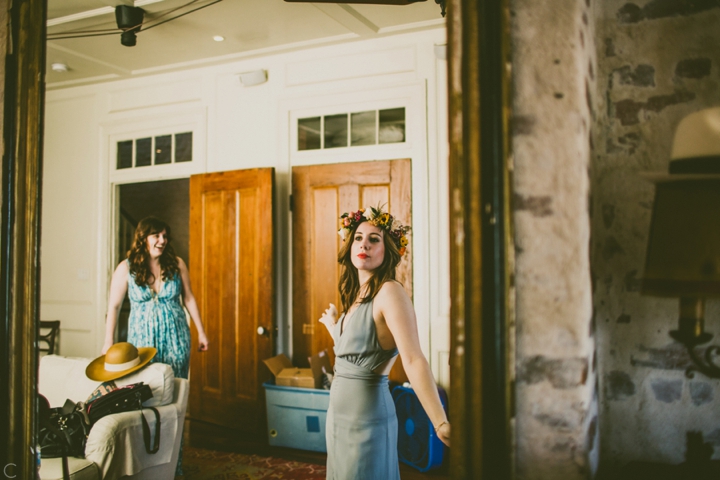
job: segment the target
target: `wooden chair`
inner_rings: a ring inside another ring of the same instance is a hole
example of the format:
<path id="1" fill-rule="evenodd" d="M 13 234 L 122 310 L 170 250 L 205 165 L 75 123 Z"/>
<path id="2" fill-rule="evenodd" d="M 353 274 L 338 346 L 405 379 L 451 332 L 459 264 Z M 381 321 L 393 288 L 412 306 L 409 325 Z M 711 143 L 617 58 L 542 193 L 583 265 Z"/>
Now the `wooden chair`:
<path id="1" fill-rule="evenodd" d="M 60 327 L 60 320 L 55 320 L 53 321 L 40 321 L 40 330 L 38 340 L 38 353 L 44 352 L 46 354 L 55 354 L 56 342 Z M 47 347 L 43 346 L 41 342 L 47 343 Z M 48 333 L 43 333 L 43 331 L 49 329 Z"/>

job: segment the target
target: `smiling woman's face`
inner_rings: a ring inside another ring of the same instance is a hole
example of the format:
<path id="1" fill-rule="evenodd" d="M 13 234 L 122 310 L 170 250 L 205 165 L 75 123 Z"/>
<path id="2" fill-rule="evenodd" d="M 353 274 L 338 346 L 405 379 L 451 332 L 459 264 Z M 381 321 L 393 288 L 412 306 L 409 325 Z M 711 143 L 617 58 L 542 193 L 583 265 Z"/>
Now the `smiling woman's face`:
<path id="1" fill-rule="evenodd" d="M 368 222 L 364 222 L 359 225 L 354 235 L 351 251 L 351 259 L 354 266 L 359 270 L 373 271 L 381 265 L 384 259 L 385 251 L 385 247 L 383 239 L 384 231 Z"/>
<path id="2" fill-rule="evenodd" d="M 148 252 L 152 258 L 159 258 L 162 254 L 167 244 L 167 235 L 165 229 L 161 232 L 149 235 L 146 238 L 146 246 Z"/>

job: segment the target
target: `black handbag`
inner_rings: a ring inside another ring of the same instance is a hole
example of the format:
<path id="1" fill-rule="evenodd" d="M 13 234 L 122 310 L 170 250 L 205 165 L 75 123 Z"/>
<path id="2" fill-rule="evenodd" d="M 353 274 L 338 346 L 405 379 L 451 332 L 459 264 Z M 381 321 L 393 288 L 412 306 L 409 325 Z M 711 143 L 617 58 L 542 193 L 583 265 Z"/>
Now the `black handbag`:
<path id="1" fill-rule="evenodd" d="M 146 407 L 154 412 L 156 421 L 155 430 L 155 440 L 152 446 L 150 444 L 150 430 L 149 425 L 143 413 L 143 402 L 153 397 L 152 391 L 150 387 L 142 382 L 135 384 L 124 386 L 110 392 L 90 402 L 86 405 L 88 417 L 92 426 L 100 419 L 110 414 L 120 413 L 130 411 L 140 410 L 142 422 L 144 442 L 147 453 L 154 454 L 159 450 L 160 432 L 161 425 L 159 412 L 153 407 Z"/>
<path id="2" fill-rule="evenodd" d="M 68 480 L 70 477 L 67 456 L 83 457 L 87 439 L 91 426 L 82 402 L 74 403 L 68 399 L 62 408 L 50 408 L 47 398 L 38 393 L 39 419 L 39 436 L 38 441 L 41 451 L 41 458 L 53 458 L 62 457 L 63 479 Z"/>
<path id="3" fill-rule="evenodd" d="M 50 408 L 47 399 L 39 394 L 40 414 L 40 422 L 39 442 L 42 458 L 54 458 L 66 456 L 84 457 L 85 446 L 90 429 L 90 422 L 84 410 L 84 405 L 80 402 L 75 404 L 70 400 L 66 400 L 65 405 L 59 408 Z"/>

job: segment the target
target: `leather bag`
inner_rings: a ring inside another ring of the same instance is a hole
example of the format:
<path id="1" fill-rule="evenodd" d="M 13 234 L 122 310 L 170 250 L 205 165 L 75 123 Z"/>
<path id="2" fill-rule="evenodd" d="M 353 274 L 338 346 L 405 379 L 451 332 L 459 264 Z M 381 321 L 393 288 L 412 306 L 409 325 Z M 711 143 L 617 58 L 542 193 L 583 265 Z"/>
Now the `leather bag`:
<path id="1" fill-rule="evenodd" d="M 70 476 L 67 458 L 68 456 L 83 457 L 88 434 L 91 426 L 82 402 L 74 403 L 68 399 L 62 408 L 50 408 L 47 398 L 38 393 L 39 419 L 39 436 L 38 441 L 41 451 L 41 458 L 53 458 L 62 457 L 63 480 L 69 480 Z"/>
<path id="2" fill-rule="evenodd" d="M 87 404 L 87 414 L 92 425 L 105 416 L 111 414 L 140 410 L 142 422 L 144 442 L 147 453 L 154 454 L 159 450 L 160 432 L 161 425 L 159 412 L 154 407 L 143 407 L 143 402 L 149 399 L 153 396 L 150 386 L 140 382 L 138 383 L 121 387 L 102 396 L 92 401 Z M 150 434 L 150 427 L 142 411 L 143 408 L 147 408 L 153 411 L 156 419 L 154 441 L 151 447 Z"/>
<path id="3" fill-rule="evenodd" d="M 91 424 L 85 412 L 82 402 L 74 403 L 70 400 L 66 400 L 65 405 L 59 408 L 50 408 L 47 399 L 39 394 L 40 412 L 40 423 L 39 442 L 42 458 L 54 458 L 66 456 L 84 457 L 84 451 Z"/>

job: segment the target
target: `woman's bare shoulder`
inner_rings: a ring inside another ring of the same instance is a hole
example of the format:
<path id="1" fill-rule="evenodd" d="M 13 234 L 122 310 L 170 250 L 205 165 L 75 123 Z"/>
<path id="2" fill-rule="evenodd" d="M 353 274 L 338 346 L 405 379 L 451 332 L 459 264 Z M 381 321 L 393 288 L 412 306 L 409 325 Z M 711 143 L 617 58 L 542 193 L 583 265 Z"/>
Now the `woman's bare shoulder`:
<path id="1" fill-rule="evenodd" d="M 129 273 L 129 264 L 127 260 L 122 260 L 118 265 L 116 268 L 115 272 L 119 274 L 128 273 Z"/>
<path id="2" fill-rule="evenodd" d="M 395 280 L 391 280 L 384 283 L 381 287 L 376 297 L 380 302 L 391 301 L 393 300 L 409 298 L 407 293 L 401 283 Z"/>

